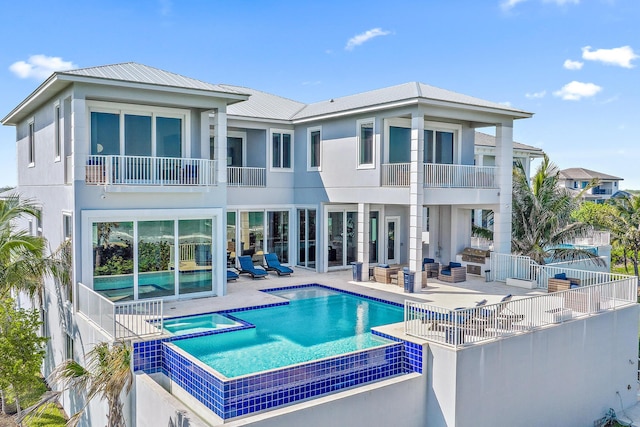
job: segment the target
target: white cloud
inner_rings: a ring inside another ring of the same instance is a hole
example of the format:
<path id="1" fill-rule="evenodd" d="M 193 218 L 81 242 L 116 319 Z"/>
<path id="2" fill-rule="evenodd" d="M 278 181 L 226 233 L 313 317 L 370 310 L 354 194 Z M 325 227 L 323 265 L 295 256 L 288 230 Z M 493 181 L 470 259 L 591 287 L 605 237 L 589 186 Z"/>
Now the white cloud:
<path id="1" fill-rule="evenodd" d="M 525 1 L 527 0 L 506 0 L 501 3 L 501 8 L 504 10 L 509 10 L 516 6 L 516 5 Z"/>
<path id="2" fill-rule="evenodd" d="M 600 92 L 603 88 L 592 83 L 586 83 L 575 81 L 573 81 L 563 86 L 560 90 L 553 93 L 554 95 L 563 99 L 564 100 L 574 100 L 576 101 L 585 98 L 593 96 Z"/>
<path id="3" fill-rule="evenodd" d="M 352 50 L 356 47 L 374 38 L 379 36 L 383 36 L 391 34 L 391 32 L 383 30 L 380 28 L 373 28 L 355 36 L 349 39 L 345 47 L 345 50 Z"/>
<path id="4" fill-rule="evenodd" d="M 19 61 L 12 64 L 9 68 L 14 74 L 21 78 L 29 78 L 44 79 L 48 77 L 55 71 L 66 70 L 77 68 L 77 65 L 70 61 L 64 61 L 59 57 L 52 57 L 44 55 L 31 55 L 27 61 Z"/>
<path id="5" fill-rule="evenodd" d="M 599 61 L 605 64 L 619 66 L 625 68 L 632 68 L 635 66 L 630 62 L 639 57 L 630 46 L 624 46 L 616 48 L 591 50 L 591 46 L 582 47 L 582 58 L 586 60 Z"/>
<path id="6" fill-rule="evenodd" d="M 554 3 L 560 6 L 562 6 L 566 4 L 579 4 L 580 2 L 580 0 L 544 0 L 545 3 Z"/>
<path id="7" fill-rule="evenodd" d="M 509 107 L 512 107 L 512 103 L 509 101 L 505 101 L 503 102 L 499 102 L 499 104 Z"/>
<path id="8" fill-rule="evenodd" d="M 533 99 L 537 99 L 544 98 L 546 95 L 546 90 L 541 90 L 543 91 L 531 93 L 527 93 L 525 94 L 526 98 Z"/>
<path id="9" fill-rule="evenodd" d="M 579 61 L 575 61 L 568 59 L 564 61 L 563 67 L 568 70 L 579 70 L 583 67 L 584 63 Z"/>

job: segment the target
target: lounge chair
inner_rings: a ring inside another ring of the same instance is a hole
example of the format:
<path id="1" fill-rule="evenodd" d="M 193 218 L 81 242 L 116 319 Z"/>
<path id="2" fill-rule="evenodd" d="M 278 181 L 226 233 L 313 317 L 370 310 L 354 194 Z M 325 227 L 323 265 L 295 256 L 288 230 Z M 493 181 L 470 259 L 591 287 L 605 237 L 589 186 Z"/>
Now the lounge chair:
<path id="1" fill-rule="evenodd" d="M 507 329 L 511 328 L 512 324 L 524 320 L 524 315 L 515 313 L 507 307 L 512 298 L 511 294 L 504 296 L 501 300 L 493 309 L 483 309 L 477 319 L 486 322 L 486 327 L 497 327 L 503 329 Z"/>
<path id="2" fill-rule="evenodd" d="M 454 262 L 450 262 L 449 265 L 442 267 L 438 276 L 438 280 L 449 283 L 456 283 L 466 281 L 466 267 L 461 265 L 461 263 Z"/>
<path id="3" fill-rule="evenodd" d="M 233 271 L 229 270 L 227 270 L 227 281 L 236 280 L 239 278 L 239 274 Z"/>
<path id="4" fill-rule="evenodd" d="M 279 276 L 284 275 L 289 275 L 293 273 L 292 269 L 286 266 L 281 265 L 276 253 L 265 253 L 264 256 L 264 266 L 265 270 L 270 271 L 276 271 Z"/>
<path id="5" fill-rule="evenodd" d="M 260 268 L 255 268 L 253 264 L 252 257 L 248 255 L 238 256 L 239 265 L 240 263 L 239 274 L 250 274 L 252 278 L 263 278 L 267 277 L 268 273 L 264 269 Z"/>
<path id="6" fill-rule="evenodd" d="M 473 335 L 482 335 L 487 326 L 487 322 L 482 316 L 478 316 L 481 310 L 477 309 L 487 304 L 487 300 L 483 299 L 473 307 L 456 308 L 448 314 L 438 313 L 434 313 L 428 314 L 423 320 L 424 323 L 431 323 L 430 329 L 435 331 L 444 333 L 446 342 L 452 344 L 464 344 L 466 334 Z"/>

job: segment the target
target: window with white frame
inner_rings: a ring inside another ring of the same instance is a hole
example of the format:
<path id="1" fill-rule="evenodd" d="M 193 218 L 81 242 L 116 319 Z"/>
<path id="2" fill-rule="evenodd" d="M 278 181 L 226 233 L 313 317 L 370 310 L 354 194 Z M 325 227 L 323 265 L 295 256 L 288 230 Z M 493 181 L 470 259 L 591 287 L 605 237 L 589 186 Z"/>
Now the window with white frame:
<path id="1" fill-rule="evenodd" d="M 63 237 L 65 241 L 73 239 L 72 238 L 73 229 L 72 214 L 69 212 L 63 212 Z"/>
<path id="2" fill-rule="evenodd" d="M 444 124 L 426 122 L 424 133 L 424 163 L 449 164 L 454 164 L 458 163 L 458 139 L 459 127 L 457 126 L 450 128 Z"/>
<path id="3" fill-rule="evenodd" d="M 35 166 L 35 123 L 33 120 L 28 123 L 28 156 L 29 166 Z"/>
<path id="4" fill-rule="evenodd" d="M 308 145 L 307 170 L 320 170 L 321 166 L 321 127 L 308 128 Z"/>
<path id="5" fill-rule="evenodd" d="M 293 139 L 293 132 L 289 131 L 271 130 L 271 165 L 272 169 L 277 169 L 292 170 L 292 165 L 293 147 L 292 143 Z"/>
<path id="6" fill-rule="evenodd" d="M 72 336 L 67 332 L 65 334 L 65 359 L 69 360 L 73 360 L 74 358 L 74 340 Z"/>
<path id="7" fill-rule="evenodd" d="M 181 110 L 156 107 L 120 106 L 108 103 L 98 102 L 90 104 L 90 142 L 92 155 L 110 155 L 147 156 L 175 158 L 189 155 L 188 150 L 188 144 L 184 143 L 188 140 L 188 113 Z"/>
<path id="8" fill-rule="evenodd" d="M 363 120 L 358 120 L 357 123 L 358 167 L 361 168 L 372 168 L 375 166 L 374 161 L 375 146 L 374 141 L 374 135 L 375 123 L 374 119 L 365 119 Z"/>
<path id="9" fill-rule="evenodd" d="M 55 142 L 55 161 L 60 161 L 61 157 L 62 147 L 61 148 L 62 140 L 62 132 L 61 119 L 62 121 L 61 112 L 61 108 L 59 104 L 56 104 L 54 114 L 54 118 L 55 124 L 54 122 Z"/>

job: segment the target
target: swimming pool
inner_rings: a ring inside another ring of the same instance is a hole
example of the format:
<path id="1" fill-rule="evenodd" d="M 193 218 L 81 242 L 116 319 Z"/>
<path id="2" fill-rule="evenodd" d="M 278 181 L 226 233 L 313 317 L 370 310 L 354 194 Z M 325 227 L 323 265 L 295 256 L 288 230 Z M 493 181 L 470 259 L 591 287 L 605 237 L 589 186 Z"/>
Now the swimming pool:
<path id="1" fill-rule="evenodd" d="M 391 342 L 371 334 L 371 327 L 400 322 L 404 314 L 403 308 L 386 303 L 367 299 L 319 287 L 273 291 L 269 293 L 288 299 L 290 304 L 235 313 L 236 317 L 255 326 L 254 328 L 175 341 L 175 345 L 214 369 L 226 377 L 231 378 L 366 349 L 387 344 Z"/>
<path id="2" fill-rule="evenodd" d="M 403 320 L 403 310 L 401 305 L 320 285 L 300 285 L 290 288 L 265 290 L 275 295 L 283 297 L 283 301 L 260 307 L 244 308 L 221 313 L 240 322 L 241 326 L 198 333 L 199 339 L 188 335 L 134 343 L 134 370 L 142 370 L 149 374 L 161 372 L 176 386 L 182 389 L 223 419 L 227 419 L 270 409 L 344 389 L 412 372 L 422 373 L 423 353 L 422 345 L 372 331 L 373 327 Z M 233 367 L 234 357 L 240 368 Z M 187 326 L 182 332 L 189 333 Z M 213 367 L 207 365 L 207 358 Z"/>

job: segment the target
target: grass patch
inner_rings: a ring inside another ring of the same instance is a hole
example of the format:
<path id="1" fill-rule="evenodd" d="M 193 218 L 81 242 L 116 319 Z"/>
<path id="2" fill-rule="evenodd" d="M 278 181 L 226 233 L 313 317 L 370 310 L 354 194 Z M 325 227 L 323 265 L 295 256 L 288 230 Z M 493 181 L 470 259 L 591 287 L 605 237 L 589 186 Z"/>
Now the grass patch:
<path id="1" fill-rule="evenodd" d="M 33 416 L 28 417 L 23 422 L 24 427 L 62 427 L 66 425 L 66 419 L 64 414 L 58 406 L 52 403 L 43 406 L 43 410 L 38 412 L 38 414 Z"/>

